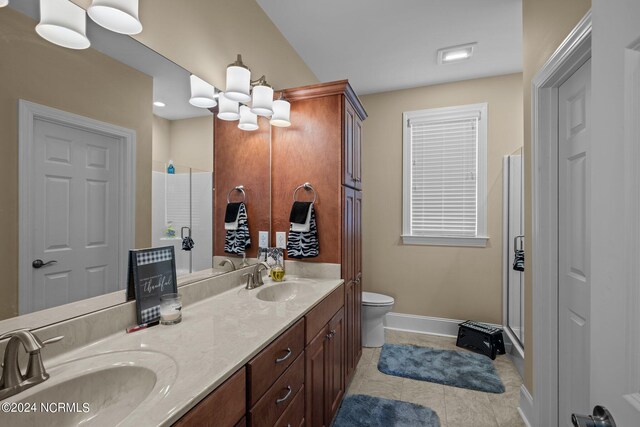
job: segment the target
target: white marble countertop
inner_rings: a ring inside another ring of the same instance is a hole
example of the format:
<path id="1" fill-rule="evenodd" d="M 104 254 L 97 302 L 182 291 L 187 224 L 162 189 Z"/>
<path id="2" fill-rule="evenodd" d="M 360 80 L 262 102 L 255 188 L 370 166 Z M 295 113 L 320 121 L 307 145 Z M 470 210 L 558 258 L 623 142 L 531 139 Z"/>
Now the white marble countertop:
<path id="1" fill-rule="evenodd" d="M 183 319 L 180 324 L 169 326 L 160 325 L 129 334 L 122 331 L 86 346 L 45 361 L 48 370 L 62 364 L 72 366 L 72 360 L 121 351 L 140 351 L 161 353 L 174 360 L 177 370 L 174 382 L 167 387 L 162 398 L 154 400 L 153 407 L 145 407 L 143 411 L 133 412 L 118 425 L 125 426 L 142 426 L 171 425 L 228 378 L 273 340 L 341 284 L 343 280 L 303 279 L 287 277 L 288 281 L 304 282 L 305 290 L 291 300 L 283 302 L 269 302 L 258 299 L 255 294 L 267 287 L 279 285 L 265 279 L 265 286 L 249 291 L 240 286 L 183 308 Z M 46 382 L 31 389 L 35 391 L 40 387 L 46 386 Z"/>

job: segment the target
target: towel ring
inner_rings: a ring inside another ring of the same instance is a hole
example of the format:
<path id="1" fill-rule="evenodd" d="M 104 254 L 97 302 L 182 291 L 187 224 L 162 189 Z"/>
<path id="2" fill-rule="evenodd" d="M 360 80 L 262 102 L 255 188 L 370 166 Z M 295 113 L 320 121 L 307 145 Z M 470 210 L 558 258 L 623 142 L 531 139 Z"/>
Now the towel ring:
<path id="1" fill-rule="evenodd" d="M 227 203 L 230 203 L 230 198 L 231 194 L 235 191 L 241 192 L 243 197 L 242 202 L 245 202 L 246 200 L 246 194 L 244 190 L 244 186 L 242 185 L 238 185 L 229 191 L 227 195 Z"/>
<path id="2" fill-rule="evenodd" d="M 305 184 L 300 185 L 294 190 L 293 197 L 294 203 L 296 200 L 297 202 L 296 197 L 297 192 L 301 189 L 303 189 L 307 191 L 312 191 L 314 196 L 313 201 L 313 203 L 315 203 L 317 199 L 317 194 L 315 190 L 312 185 L 308 182 L 303 183 Z"/>

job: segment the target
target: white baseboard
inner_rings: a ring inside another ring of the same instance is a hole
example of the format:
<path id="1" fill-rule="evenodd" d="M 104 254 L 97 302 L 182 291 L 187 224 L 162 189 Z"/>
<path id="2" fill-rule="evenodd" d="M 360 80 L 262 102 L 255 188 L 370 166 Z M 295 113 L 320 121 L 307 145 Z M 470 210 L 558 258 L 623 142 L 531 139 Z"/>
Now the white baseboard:
<path id="1" fill-rule="evenodd" d="M 457 337 L 458 331 L 458 326 L 463 320 L 450 319 L 398 313 L 391 312 L 386 315 L 385 324 L 386 329 L 426 334 L 451 337 Z M 488 324 L 494 327 L 502 328 L 502 325 Z"/>
<path id="2" fill-rule="evenodd" d="M 518 409 L 520 415 L 527 427 L 532 427 L 533 413 L 533 399 L 531 395 L 527 389 L 523 384 L 520 389 L 520 403 Z"/>

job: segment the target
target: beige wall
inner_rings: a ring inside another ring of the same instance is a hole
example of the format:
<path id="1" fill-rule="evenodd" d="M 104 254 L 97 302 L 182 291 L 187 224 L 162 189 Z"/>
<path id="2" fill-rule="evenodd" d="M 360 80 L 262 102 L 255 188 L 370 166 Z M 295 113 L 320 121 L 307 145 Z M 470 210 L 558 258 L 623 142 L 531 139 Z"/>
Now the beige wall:
<path id="1" fill-rule="evenodd" d="M 152 159 L 154 163 L 154 170 L 161 171 L 164 167 L 164 166 L 157 170 L 158 165 L 155 162 L 167 163 L 171 158 L 171 121 L 155 115 L 153 116 L 152 135 Z"/>
<path id="2" fill-rule="evenodd" d="M 58 47 L 40 38 L 34 31 L 35 21 L 9 8 L 4 8 L 0 13 L 0 109 L 0 145 L 2 152 L 2 166 L 0 172 L 3 201 L 0 205 L 0 222 L 4 229 L 0 243 L 0 256 L 3 274 L 0 284 L 0 294 L 3 302 L 0 306 L 0 319 L 16 316 L 18 309 L 18 137 L 17 130 L 18 116 L 17 107 L 18 99 L 23 99 L 76 114 L 135 130 L 137 139 L 136 210 L 136 246 L 145 247 L 150 244 L 151 166 L 152 90 L 152 78 L 130 68 L 92 49 L 80 52 Z"/>
<path id="3" fill-rule="evenodd" d="M 457 319 L 472 319 L 494 323 L 502 322 L 502 158 L 522 146 L 522 74 L 507 75 L 370 95 L 361 98 L 369 117 L 364 123 L 363 154 L 364 209 L 363 214 L 363 261 L 365 290 L 392 295 L 396 300 L 393 312 Z M 471 248 L 403 245 L 400 238 L 402 230 L 402 113 L 406 111 L 477 103 L 488 102 L 488 148 L 487 152 L 488 226 L 489 241 L 487 248 Z"/>
<path id="4" fill-rule="evenodd" d="M 524 109 L 525 187 L 525 236 L 532 236 L 531 207 L 531 170 L 530 166 L 531 152 L 531 80 L 570 32 L 591 7 L 591 0 L 523 0 L 523 51 Z M 525 374 L 524 383 L 528 390 L 533 393 L 533 347 L 532 334 L 528 332 L 525 336 Z M 532 281 L 531 268 L 527 268 L 525 272 L 525 331 L 532 331 L 532 294 L 530 285 Z M 525 252 L 531 254 L 531 239 L 525 239 Z"/>
<path id="5" fill-rule="evenodd" d="M 167 120 L 154 115 L 153 126 L 153 161 L 165 163 L 172 159 L 176 166 L 184 166 L 204 171 L 213 171 L 213 116 L 176 120 Z"/>
<path id="6" fill-rule="evenodd" d="M 314 75 L 260 7 L 255 0 L 140 0 L 140 16 L 144 29 L 136 38 L 146 45 L 219 88 L 224 90 L 226 78 L 226 68 L 228 64 L 234 62 L 237 54 L 242 54 L 245 64 L 250 66 L 254 79 L 264 74 L 275 89 L 300 86 L 319 82 Z M 86 9 L 92 0 L 72 0 Z"/>

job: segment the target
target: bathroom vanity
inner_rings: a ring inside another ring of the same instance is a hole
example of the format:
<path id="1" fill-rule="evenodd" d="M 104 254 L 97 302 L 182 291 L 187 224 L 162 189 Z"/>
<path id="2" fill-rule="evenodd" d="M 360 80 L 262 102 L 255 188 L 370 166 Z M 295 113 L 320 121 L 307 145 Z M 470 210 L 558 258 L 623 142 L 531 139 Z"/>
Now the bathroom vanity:
<path id="1" fill-rule="evenodd" d="M 321 426 L 330 425 L 340 405 L 346 385 L 344 286 L 340 285 L 236 372 L 226 381 L 182 417 L 174 426 L 247 426 L 259 427 L 282 426 Z"/>
<path id="2" fill-rule="evenodd" d="M 44 424 L 73 425 L 90 420 L 94 425 L 147 426 L 229 426 L 242 425 L 257 426 L 290 425 L 326 426 L 333 420 L 348 384 L 346 376 L 345 289 L 343 280 L 338 279 L 339 265 L 324 264 L 325 278 L 297 278 L 289 274 L 281 284 L 266 280 L 264 286 L 248 291 L 242 283 L 242 270 L 180 287 L 184 302 L 182 322 L 176 325 L 152 327 L 128 334 L 123 329 L 135 322 L 135 303 L 127 303 L 36 330 L 33 334 L 44 341 L 64 334 L 65 339 L 42 349 L 44 365 L 51 378 L 9 398 L 5 402 L 37 404 L 52 401 L 88 406 L 88 412 L 68 413 L 0 413 L 0 425 L 35 426 Z"/>

